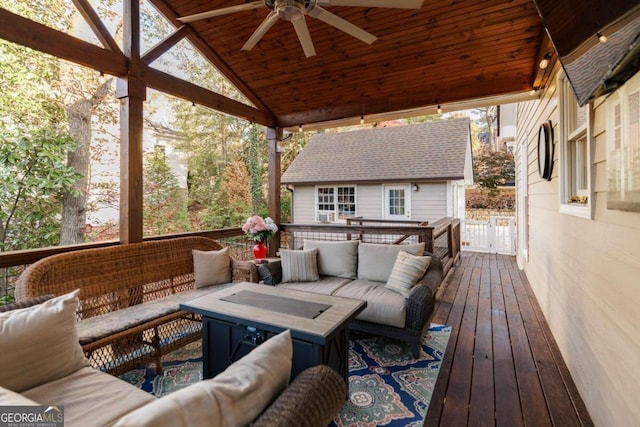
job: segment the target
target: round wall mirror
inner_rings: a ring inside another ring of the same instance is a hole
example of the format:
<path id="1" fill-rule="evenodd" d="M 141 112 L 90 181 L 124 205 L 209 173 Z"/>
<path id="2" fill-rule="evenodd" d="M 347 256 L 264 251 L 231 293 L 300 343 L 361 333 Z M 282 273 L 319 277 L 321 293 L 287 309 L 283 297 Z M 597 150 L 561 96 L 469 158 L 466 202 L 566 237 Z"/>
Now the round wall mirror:
<path id="1" fill-rule="evenodd" d="M 552 122 L 549 120 L 540 126 L 538 134 L 538 168 L 540 176 L 549 182 L 551 179 L 554 162 L 553 160 L 554 156 L 554 150 L 553 131 Z"/>

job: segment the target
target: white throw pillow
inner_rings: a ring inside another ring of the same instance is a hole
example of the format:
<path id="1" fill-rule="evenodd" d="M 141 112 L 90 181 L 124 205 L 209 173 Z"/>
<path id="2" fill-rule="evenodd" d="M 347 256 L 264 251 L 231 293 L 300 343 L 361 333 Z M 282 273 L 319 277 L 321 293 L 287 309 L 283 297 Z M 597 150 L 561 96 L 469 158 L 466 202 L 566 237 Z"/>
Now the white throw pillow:
<path id="1" fill-rule="evenodd" d="M 200 288 L 214 285 L 230 283 L 231 279 L 230 263 L 229 246 L 219 250 L 205 251 L 193 250 L 195 288 Z"/>
<path id="2" fill-rule="evenodd" d="M 318 269 L 319 275 L 355 279 L 357 275 L 358 240 L 343 241 L 337 242 L 326 241 L 304 240 L 304 249 L 318 248 Z"/>
<path id="3" fill-rule="evenodd" d="M 398 254 L 392 271 L 385 287 L 401 294 L 407 298 L 412 288 L 425 274 L 430 264 L 431 260 L 431 256 L 415 256 L 401 250 Z"/>
<path id="4" fill-rule="evenodd" d="M 399 252 L 404 251 L 419 256 L 423 254 L 424 250 L 424 243 L 404 245 L 361 243 L 358 250 L 358 278 L 387 283 Z"/>
<path id="5" fill-rule="evenodd" d="M 255 419 L 288 385 L 292 364 L 292 345 L 290 331 L 287 330 L 263 343 L 215 377 L 189 386 L 148 404 L 122 417 L 115 425 L 119 427 L 182 427 L 205 426 L 245 426 Z"/>
<path id="6" fill-rule="evenodd" d="M 76 311 L 79 304 L 78 290 L 69 293 L 49 300 L 36 306 L 0 313 L 0 386 L 19 393 L 39 385 L 64 377 L 89 364 L 79 343 L 76 322 Z"/>
<path id="7" fill-rule="evenodd" d="M 319 280 L 319 275 L 317 263 L 318 248 L 304 250 L 293 250 L 281 249 L 280 252 L 282 272 L 282 283 L 295 282 L 307 282 Z"/>

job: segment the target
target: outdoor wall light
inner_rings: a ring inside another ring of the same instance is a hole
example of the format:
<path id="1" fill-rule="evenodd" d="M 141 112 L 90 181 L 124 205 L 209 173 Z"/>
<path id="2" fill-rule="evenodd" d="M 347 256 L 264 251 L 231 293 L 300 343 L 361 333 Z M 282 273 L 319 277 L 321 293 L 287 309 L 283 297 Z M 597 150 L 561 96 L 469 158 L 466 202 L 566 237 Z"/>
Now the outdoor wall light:
<path id="1" fill-rule="evenodd" d="M 364 123 L 364 117 L 365 116 L 361 115 L 360 120 L 360 125 L 363 125 Z"/>
<path id="2" fill-rule="evenodd" d="M 601 33 L 597 33 L 596 35 L 601 43 L 606 43 L 608 41 L 608 37 Z"/>
<path id="3" fill-rule="evenodd" d="M 412 183 L 412 188 L 414 192 L 417 192 L 419 189 L 419 185 L 414 183 L 413 185 Z"/>
<path id="4" fill-rule="evenodd" d="M 440 114 L 442 113 L 442 109 L 441 105 L 438 105 L 437 108 L 437 113 Z"/>
<path id="5" fill-rule="evenodd" d="M 547 68 L 548 66 L 552 55 L 551 52 L 547 52 L 542 59 L 539 64 L 539 68 L 543 70 Z"/>

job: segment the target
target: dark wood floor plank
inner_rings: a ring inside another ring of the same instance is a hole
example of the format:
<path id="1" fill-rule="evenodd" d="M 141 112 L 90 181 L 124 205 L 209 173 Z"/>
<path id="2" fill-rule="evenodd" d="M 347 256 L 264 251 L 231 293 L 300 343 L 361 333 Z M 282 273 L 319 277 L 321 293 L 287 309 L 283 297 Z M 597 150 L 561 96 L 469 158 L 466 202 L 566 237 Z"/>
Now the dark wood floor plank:
<path id="1" fill-rule="evenodd" d="M 513 285 L 529 340 L 530 345 L 539 374 L 543 390 L 553 424 L 557 426 L 572 426 L 593 425 L 581 399 L 577 399 L 582 406 L 582 414 L 574 404 L 573 390 L 577 391 L 564 362 L 559 353 L 558 348 L 543 317 L 539 306 L 527 281 L 522 278 L 519 271 L 511 269 L 510 274 Z M 566 411 L 570 407 L 574 408 L 574 411 Z M 554 354 L 556 348 L 558 353 Z"/>
<path id="2" fill-rule="evenodd" d="M 494 354 L 494 367 L 496 419 L 496 427 L 515 427 L 524 426 L 523 421 L 512 351 L 503 292 L 503 287 L 500 272 L 496 271 L 494 277 L 492 274 L 492 310 Z"/>
<path id="3" fill-rule="evenodd" d="M 470 406 L 469 411 L 469 419 L 475 426 L 494 427 L 495 406 L 494 402 L 493 359 L 492 318 L 491 295 L 491 281 L 492 275 L 496 275 L 498 269 L 496 264 L 491 262 L 484 262 L 482 266 L 480 281 L 474 351 Z"/>
<path id="4" fill-rule="evenodd" d="M 501 270 L 500 273 L 503 290 L 511 343 L 523 417 L 526 426 L 550 426 L 551 422 L 533 357 L 522 319 L 520 310 L 511 281 L 510 275 L 507 270 Z"/>
<path id="5" fill-rule="evenodd" d="M 452 330 L 444 358 L 441 364 L 439 375 L 434 389 L 424 425 L 427 426 L 439 426 L 441 421 L 442 413 L 447 397 L 450 375 L 453 361 L 457 352 L 458 338 L 468 289 L 471 276 L 472 269 L 458 266 L 453 268 L 447 278 L 443 284 L 445 286 L 444 295 L 449 298 L 453 297 L 453 304 L 442 323 L 451 326 Z M 438 307 L 436 314 L 440 313 L 440 316 L 444 317 Z M 470 261 L 475 262 L 472 256 Z M 433 316 L 439 320 L 441 317 Z"/>
<path id="6" fill-rule="evenodd" d="M 447 394 L 447 399 L 443 407 L 441 423 L 445 426 L 465 425 L 468 421 L 470 397 L 470 389 L 473 369 L 474 349 L 478 304 L 478 300 L 481 270 L 477 265 L 471 270 L 471 277 L 464 307 L 464 311 L 458 335 L 458 342 L 456 348 L 456 356 L 453 361 Z"/>
<path id="7" fill-rule="evenodd" d="M 477 425 L 516 426 L 579 425 L 589 427 L 593 425 L 585 406 L 579 395 L 526 277 L 517 267 L 514 257 L 468 252 L 464 251 L 461 259 L 448 275 L 437 294 L 437 302 L 432 322 L 452 326 L 452 332 L 425 420 L 424 427 Z"/>

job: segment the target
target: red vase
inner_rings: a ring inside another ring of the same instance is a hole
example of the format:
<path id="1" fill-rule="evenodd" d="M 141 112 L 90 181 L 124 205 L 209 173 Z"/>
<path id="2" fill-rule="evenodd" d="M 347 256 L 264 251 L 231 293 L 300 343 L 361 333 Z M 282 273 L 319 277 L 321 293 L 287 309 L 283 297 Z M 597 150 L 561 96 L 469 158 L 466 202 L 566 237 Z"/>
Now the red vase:
<path id="1" fill-rule="evenodd" d="M 257 242 L 253 249 L 254 259 L 259 260 L 266 258 L 267 254 L 267 247 L 264 242 Z"/>

